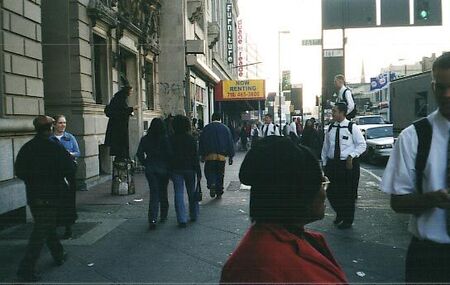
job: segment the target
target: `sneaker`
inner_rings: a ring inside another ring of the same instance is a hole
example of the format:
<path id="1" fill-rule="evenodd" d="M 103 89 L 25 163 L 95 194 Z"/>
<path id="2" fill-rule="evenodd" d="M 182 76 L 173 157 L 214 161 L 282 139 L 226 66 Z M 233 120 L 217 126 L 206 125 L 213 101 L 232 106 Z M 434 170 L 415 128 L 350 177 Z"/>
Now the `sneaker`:
<path id="1" fill-rule="evenodd" d="M 341 218 L 336 217 L 334 221 L 333 222 L 334 225 L 337 225 L 343 222 L 343 219 Z"/>
<path id="2" fill-rule="evenodd" d="M 179 223 L 178 226 L 180 228 L 186 228 L 187 227 L 187 223 Z"/>
<path id="3" fill-rule="evenodd" d="M 341 224 L 337 225 L 337 228 L 342 230 L 345 229 L 350 229 L 352 226 L 352 224 L 347 222 L 342 222 Z"/>
<path id="4" fill-rule="evenodd" d="M 67 252 L 63 252 L 62 256 L 60 258 L 54 259 L 56 265 L 58 266 L 62 266 L 66 261 L 68 257 L 68 253 Z"/>
<path id="5" fill-rule="evenodd" d="M 216 197 L 216 192 L 214 188 L 210 188 L 209 191 L 210 189 L 210 197 L 212 198 Z"/>
<path id="6" fill-rule="evenodd" d="M 150 221 L 149 224 L 149 230 L 155 230 L 156 228 L 156 221 Z"/>
<path id="7" fill-rule="evenodd" d="M 31 271 L 28 272 L 26 271 L 19 270 L 17 274 L 18 280 L 20 282 L 38 282 L 41 280 L 41 276 L 35 272 Z"/>

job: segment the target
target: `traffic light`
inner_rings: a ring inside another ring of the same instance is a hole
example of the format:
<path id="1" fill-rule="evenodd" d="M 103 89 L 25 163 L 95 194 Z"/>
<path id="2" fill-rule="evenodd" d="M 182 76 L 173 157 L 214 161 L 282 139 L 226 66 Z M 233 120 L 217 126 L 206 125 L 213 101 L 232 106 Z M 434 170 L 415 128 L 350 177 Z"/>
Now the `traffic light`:
<path id="1" fill-rule="evenodd" d="M 414 25 L 442 25 L 442 5 L 441 0 L 414 0 Z"/>
<path id="2" fill-rule="evenodd" d="M 423 21 L 427 21 L 429 19 L 429 15 L 430 11 L 429 2 L 425 0 L 420 0 L 422 1 L 417 1 L 416 14 L 416 18 Z"/>
<path id="3" fill-rule="evenodd" d="M 380 5 L 381 3 L 381 27 L 389 27 L 406 26 L 410 25 L 410 5 L 409 0 L 381 0 Z"/>

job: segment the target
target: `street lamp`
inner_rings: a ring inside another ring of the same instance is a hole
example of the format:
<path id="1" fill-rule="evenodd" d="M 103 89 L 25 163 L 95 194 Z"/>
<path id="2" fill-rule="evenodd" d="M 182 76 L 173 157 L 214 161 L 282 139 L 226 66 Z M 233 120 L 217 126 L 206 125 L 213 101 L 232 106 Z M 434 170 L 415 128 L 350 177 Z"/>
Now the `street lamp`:
<path id="1" fill-rule="evenodd" d="M 282 83 L 281 59 L 281 34 L 288 34 L 291 32 L 288 30 L 284 30 L 282 31 L 278 31 L 278 73 L 279 93 L 279 109 L 278 113 L 279 117 L 279 122 L 280 134 L 281 136 L 282 121 L 281 117 L 282 112 L 282 108 L 281 104 L 282 102 L 281 98 L 282 90 Z"/>

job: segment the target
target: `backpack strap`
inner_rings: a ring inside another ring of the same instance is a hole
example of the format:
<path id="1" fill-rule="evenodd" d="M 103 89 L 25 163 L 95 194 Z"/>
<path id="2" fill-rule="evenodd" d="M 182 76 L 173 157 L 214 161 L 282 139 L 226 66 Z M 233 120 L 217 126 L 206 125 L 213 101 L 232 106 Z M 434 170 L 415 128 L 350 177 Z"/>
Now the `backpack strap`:
<path id="1" fill-rule="evenodd" d="M 349 88 L 345 89 L 342 95 L 343 99 L 344 102 L 345 100 L 345 105 L 346 103 L 348 106 L 348 102 L 345 95 L 346 92 L 350 90 L 348 89 Z"/>
<path id="2" fill-rule="evenodd" d="M 354 122 L 352 122 L 350 121 L 348 125 L 348 130 L 350 133 L 351 135 L 352 133 L 352 131 Z"/>
<path id="3" fill-rule="evenodd" d="M 417 134 L 418 140 L 417 154 L 415 163 L 416 175 L 416 187 L 419 194 L 423 193 L 422 185 L 423 179 L 423 174 L 429 154 L 431 145 L 432 137 L 432 126 L 427 118 L 423 118 L 418 120 L 413 123 Z"/>
<path id="4" fill-rule="evenodd" d="M 330 132 L 334 126 L 334 122 L 333 124 L 330 124 L 328 128 L 328 132 Z"/>

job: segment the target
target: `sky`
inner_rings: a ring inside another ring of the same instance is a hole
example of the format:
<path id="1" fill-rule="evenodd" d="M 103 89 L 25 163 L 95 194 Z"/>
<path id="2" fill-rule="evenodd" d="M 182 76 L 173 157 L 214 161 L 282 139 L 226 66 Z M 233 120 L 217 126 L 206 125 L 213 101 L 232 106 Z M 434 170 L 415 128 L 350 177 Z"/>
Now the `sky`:
<path id="1" fill-rule="evenodd" d="M 290 34 L 280 34 L 280 60 L 281 70 L 291 70 L 291 84 L 303 84 L 304 102 L 306 108 L 314 106 L 315 96 L 321 94 L 321 46 L 302 46 L 302 39 L 321 39 L 321 0 L 239 0 L 240 17 L 243 21 L 244 30 L 258 47 L 261 58 L 262 77 L 266 80 L 266 92 L 278 92 L 278 44 L 278 32 L 289 30 Z M 381 69 L 387 67 L 391 64 L 395 65 L 412 64 L 421 60 L 423 56 L 431 57 L 432 53 L 439 55 L 444 51 L 450 51 L 450 0 L 442 0 L 443 18 L 443 25 L 436 27 L 371 28 L 367 29 L 347 29 L 346 60 L 346 78 L 349 83 L 359 83 L 361 79 L 361 70 L 364 63 L 366 82 L 379 74 Z M 339 47 L 339 42 L 333 41 L 333 36 L 340 38 L 340 31 L 331 31 L 326 33 L 326 48 Z"/>

